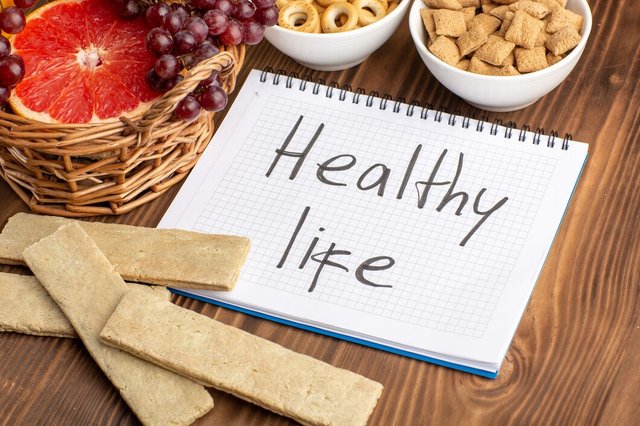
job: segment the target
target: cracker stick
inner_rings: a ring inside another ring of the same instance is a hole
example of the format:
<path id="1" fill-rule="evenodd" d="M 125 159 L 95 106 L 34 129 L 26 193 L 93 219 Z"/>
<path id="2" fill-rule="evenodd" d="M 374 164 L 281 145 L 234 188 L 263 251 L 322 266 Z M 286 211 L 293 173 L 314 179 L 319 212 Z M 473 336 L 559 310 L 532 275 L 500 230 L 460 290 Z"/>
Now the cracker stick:
<path id="1" fill-rule="evenodd" d="M 0 328 L 0 332 L 13 332 L 41 336 L 76 338 L 77 334 L 58 306 L 34 276 L 20 275 L 0 272 Z M 171 294 L 165 287 L 130 284 L 146 291 L 151 295 L 156 295 L 169 300 Z"/>
<path id="2" fill-rule="evenodd" d="M 83 222 L 65 218 L 18 213 L 10 219 L 0 235 L 0 262 L 15 264 L 23 264 L 22 252 L 25 248 L 56 231 L 62 225 L 78 222 L 95 242 L 116 270 L 125 280 L 153 284 L 183 288 L 218 290 L 232 290 L 249 250 L 249 240 L 243 237 L 206 234 L 186 231 L 159 229 L 93 222 Z"/>
<path id="3" fill-rule="evenodd" d="M 142 299 L 167 301 L 159 297 L 151 297 L 140 290 L 130 290 L 95 244 L 77 223 L 72 223 L 23 251 L 25 260 L 40 282 L 67 317 L 93 358 L 107 376 L 142 423 L 150 425 L 188 425 L 211 409 L 213 402 L 207 390 L 190 380 L 127 353 L 103 344 L 99 338 L 100 331 L 124 295 L 129 291 L 140 294 Z"/>
<path id="4" fill-rule="evenodd" d="M 62 312 L 35 277 L 6 273 L 0 273 L 0 321 L 0 331 L 5 331 L 44 336 L 66 337 L 73 338 L 78 336 L 75 331 Z"/>
<path id="5" fill-rule="evenodd" d="M 314 425 L 365 425 L 381 394 L 382 385 L 352 372 L 337 368 L 308 356 L 296 353 L 281 346 L 205 316 L 162 300 L 141 297 L 137 294 L 129 293 L 122 300 L 100 334 L 101 340 L 204 384 L 224 391 L 305 424 Z"/>

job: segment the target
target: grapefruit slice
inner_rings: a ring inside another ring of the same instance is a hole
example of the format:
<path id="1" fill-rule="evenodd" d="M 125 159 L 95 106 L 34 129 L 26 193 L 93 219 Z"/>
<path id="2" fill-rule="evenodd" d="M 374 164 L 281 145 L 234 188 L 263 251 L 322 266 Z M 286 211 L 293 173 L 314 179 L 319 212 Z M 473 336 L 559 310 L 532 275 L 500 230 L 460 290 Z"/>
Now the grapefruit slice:
<path id="1" fill-rule="evenodd" d="M 16 113 L 24 117 L 48 123 L 91 123 L 115 120 L 121 115 L 135 115 L 148 107 L 148 103 L 160 95 L 149 87 L 146 81 L 146 73 L 153 66 L 155 59 L 146 49 L 144 40 L 148 30 L 142 18 L 126 21 L 119 18 L 112 0 L 57 0 L 37 9 L 27 16 L 27 24 L 24 30 L 12 38 L 13 51 L 24 59 L 26 72 L 25 77 L 12 92 L 9 102 Z"/>

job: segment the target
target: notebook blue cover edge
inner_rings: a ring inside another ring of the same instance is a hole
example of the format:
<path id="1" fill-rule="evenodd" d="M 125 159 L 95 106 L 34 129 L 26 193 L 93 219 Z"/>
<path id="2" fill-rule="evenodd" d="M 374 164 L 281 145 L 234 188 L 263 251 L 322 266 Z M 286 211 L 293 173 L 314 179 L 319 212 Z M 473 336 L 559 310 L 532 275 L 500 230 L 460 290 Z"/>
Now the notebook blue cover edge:
<path id="1" fill-rule="evenodd" d="M 491 379 L 497 379 L 498 371 L 492 372 L 474 368 L 437 359 L 365 340 L 311 326 L 244 308 L 240 307 L 214 299 L 194 294 L 179 289 L 169 288 L 173 293 L 232 310 L 271 321 L 289 326 L 358 344 L 380 350 L 426 362 Z"/>

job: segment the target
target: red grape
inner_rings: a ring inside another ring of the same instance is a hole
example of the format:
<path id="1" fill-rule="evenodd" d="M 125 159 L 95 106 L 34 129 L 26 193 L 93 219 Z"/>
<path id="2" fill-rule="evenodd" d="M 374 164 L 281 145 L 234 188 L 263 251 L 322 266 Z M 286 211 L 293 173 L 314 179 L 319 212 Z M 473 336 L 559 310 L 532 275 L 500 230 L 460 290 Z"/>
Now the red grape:
<path id="1" fill-rule="evenodd" d="M 171 11 L 170 7 L 165 3 L 157 3 L 147 8 L 145 14 L 145 21 L 149 27 L 158 27 L 162 25 L 163 19 L 164 16 Z"/>
<path id="2" fill-rule="evenodd" d="M 190 5 L 196 8 L 207 10 L 213 9 L 215 2 L 215 0 L 192 0 Z"/>
<path id="3" fill-rule="evenodd" d="M 255 5 L 258 9 L 261 9 L 273 6 L 275 3 L 275 1 L 273 0 L 252 0 Z"/>
<path id="4" fill-rule="evenodd" d="M 226 45 L 238 45 L 242 40 L 243 33 L 241 24 L 237 21 L 233 20 L 229 20 L 228 27 L 223 33 L 219 35 L 220 41 Z"/>
<path id="5" fill-rule="evenodd" d="M 151 68 L 146 75 L 146 79 L 147 83 L 151 89 L 160 92 L 166 91 L 166 80 L 161 79 L 155 72 L 154 68 Z"/>
<path id="6" fill-rule="evenodd" d="M 10 88 L 15 86 L 23 79 L 25 72 L 24 62 L 18 55 L 12 54 L 4 58 L 0 59 L 0 87 L 5 87 Z"/>
<path id="7" fill-rule="evenodd" d="M 230 16 L 233 14 L 235 7 L 234 3 L 229 0 L 216 0 L 215 3 L 214 9 L 223 12 L 225 15 Z"/>
<path id="8" fill-rule="evenodd" d="M 188 95 L 180 101 L 177 105 L 175 111 L 177 116 L 184 121 L 187 122 L 191 121 L 197 118 L 201 110 L 201 106 L 199 102 L 193 95 Z"/>
<path id="9" fill-rule="evenodd" d="M 174 41 L 170 33 L 166 30 L 162 28 L 157 27 L 152 29 L 147 33 L 146 38 L 146 46 L 148 51 L 153 54 L 157 56 L 167 53 L 171 52 L 173 47 Z"/>
<path id="10" fill-rule="evenodd" d="M 209 58 L 214 56 L 220 52 L 219 48 L 210 41 L 206 40 L 199 46 L 198 46 L 194 52 L 197 62 L 201 62 L 201 61 Z"/>
<path id="11" fill-rule="evenodd" d="M 177 58 L 170 54 L 164 54 L 157 59 L 154 65 L 154 69 L 156 74 L 162 79 L 169 80 L 176 76 L 179 72 L 181 68 L 180 64 Z"/>
<path id="12" fill-rule="evenodd" d="M 202 43 L 206 38 L 208 34 L 208 25 L 201 17 L 195 16 L 187 19 L 183 25 L 183 29 L 188 31 L 193 34 L 197 42 L 198 43 Z"/>
<path id="13" fill-rule="evenodd" d="M 130 20 L 134 19 L 141 13 L 142 9 L 136 0 L 126 0 L 118 9 L 118 14 L 122 19 L 126 20 Z"/>
<path id="14" fill-rule="evenodd" d="M 250 45 L 254 45 L 262 41 L 264 33 L 264 27 L 257 22 L 253 21 L 245 21 L 242 25 L 242 40 L 245 44 Z"/>
<path id="15" fill-rule="evenodd" d="M 208 26 L 209 34 L 214 35 L 218 35 L 223 33 L 227 29 L 228 25 L 228 19 L 227 15 L 223 12 L 219 10 L 209 10 L 203 16 L 204 20 Z"/>
<path id="16" fill-rule="evenodd" d="M 4 9 L 0 14 L 0 28 L 7 33 L 16 34 L 22 31 L 26 25 L 26 21 L 25 16 L 21 9 L 17 7 L 12 6 Z"/>
<path id="17" fill-rule="evenodd" d="M 5 87 L 0 87 L 0 106 L 5 105 L 8 100 L 11 94 L 10 89 L 9 89 Z"/>
<path id="18" fill-rule="evenodd" d="M 265 26 L 272 26 L 276 24 L 278 20 L 278 14 L 279 16 L 278 9 L 274 6 L 258 9 L 254 15 L 253 19 L 259 23 Z"/>
<path id="19" fill-rule="evenodd" d="M 3 58 L 7 56 L 11 53 L 11 46 L 9 40 L 5 37 L 1 35 L 0 36 L 0 58 Z"/>
<path id="20" fill-rule="evenodd" d="M 177 32 L 174 36 L 174 50 L 178 55 L 189 53 L 194 51 L 198 44 L 194 36 L 190 31 L 182 30 Z"/>
<path id="21" fill-rule="evenodd" d="M 249 0 L 238 0 L 236 3 L 234 13 L 231 15 L 235 18 L 242 21 L 252 18 L 256 10 L 256 6 Z"/>
<path id="22" fill-rule="evenodd" d="M 188 8 L 185 6 L 178 3 L 173 3 L 171 6 L 172 11 L 176 12 L 181 15 L 182 15 L 183 19 L 184 20 L 185 20 L 190 16 L 190 12 Z"/>
<path id="23" fill-rule="evenodd" d="M 200 97 L 200 103 L 203 108 L 208 111 L 212 112 L 216 112 L 224 109 L 228 101 L 228 97 L 226 92 L 220 86 L 216 85 L 210 85 L 204 89 Z"/>
<path id="24" fill-rule="evenodd" d="M 199 84 L 200 87 L 206 87 L 212 85 L 220 85 L 220 81 L 218 79 L 218 74 L 216 71 L 212 71 L 210 75 L 206 79 L 201 81 Z"/>
<path id="25" fill-rule="evenodd" d="M 175 11 L 171 11 L 163 17 L 163 27 L 167 30 L 172 34 L 177 33 L 182 27 L 184 23 L 185 19 L 184 15 L 182 13 Z"/>
<path id="26" fill-rule="evenodd" d="M 179 82 L 183 80 L 184 78 L 181 74 L 177 74 L 176 76 L 166 82 L 166 90 L 169 90 L 176 86 Z"/>
<path id="27" fill-rule="evenodd" d="M 194 54 L 187 54 L 179 56 L 182 63 L 185 68 L 189 69 L 197 63 L 196 58 Z"/>
<path id="28" fill-rule="evenodd" d="M 26 9 L 31 7 L 35 4 L 37 0 L 14 0 L 14 5 L 22 9 Z"/>

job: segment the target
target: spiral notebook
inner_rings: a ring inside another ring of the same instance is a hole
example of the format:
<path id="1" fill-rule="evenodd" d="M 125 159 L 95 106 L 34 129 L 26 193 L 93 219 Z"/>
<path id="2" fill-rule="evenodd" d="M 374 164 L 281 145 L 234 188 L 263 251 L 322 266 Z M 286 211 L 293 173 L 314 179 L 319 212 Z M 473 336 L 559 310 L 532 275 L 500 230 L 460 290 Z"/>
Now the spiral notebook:
<path id="1" fill-rule="evenodd" d="M 587 144 L 537 131 L 491 123 L 365 94 L 361 89 L 355 92 L 276 73 L 252 70 L 219 129 L 161 221 L 160 227 L 242 235 L 252 239 L 252 249 L 235 288 L 232 292 L 183 291 L 179 293 L 272 320 L 487 377 L 496 377 L 587 159 Z"/>

